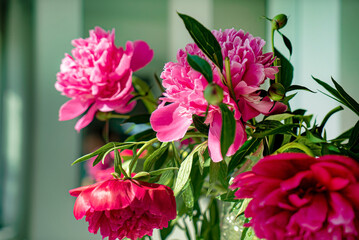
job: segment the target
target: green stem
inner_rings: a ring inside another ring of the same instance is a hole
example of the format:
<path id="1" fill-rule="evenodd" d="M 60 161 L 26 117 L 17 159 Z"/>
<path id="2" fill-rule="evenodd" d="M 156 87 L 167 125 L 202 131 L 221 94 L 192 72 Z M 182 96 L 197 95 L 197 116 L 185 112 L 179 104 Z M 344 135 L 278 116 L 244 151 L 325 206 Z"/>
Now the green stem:
<path id="1" fill-rule="evenodd" d="M 125 115 L 119 114 L 112 113 L 108 114 L 108 119 L 129 119 L 130 117 L 129 115 Z"/>
<path id="2" fill-rule="evenodd" d="M 231 97 L 236 103 L 237 101 L 235 95 L 231 78 L 230 61 L 228 57 L 225 58 L 225 63 L 226 77 L 227 79 L 226 80 L 227 86 L 229 89 Z"/>
<path id="3" fill-rule="evenodd" d="M 109 143 L 109 119 L 106 119 L 103 131 L 103 137 L 105 141 L 105 143 Z"/>

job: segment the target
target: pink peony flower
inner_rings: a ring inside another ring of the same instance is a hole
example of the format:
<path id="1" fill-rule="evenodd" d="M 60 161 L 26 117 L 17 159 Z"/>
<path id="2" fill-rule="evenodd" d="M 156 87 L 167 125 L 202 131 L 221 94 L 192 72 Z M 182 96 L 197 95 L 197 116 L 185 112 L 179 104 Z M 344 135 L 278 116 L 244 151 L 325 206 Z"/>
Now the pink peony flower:
<path id="1" fill-rule="evenodd" d="M 141 238 L 146 235 L 151 236 L 154 228 L 162 229 L 168 227 L 168 222 L 176 217 L 176 204 L 173 192 L 169 187 L 157 184 L 153 184 L 127 179 L 128 180 L 113 179 L 70 190 L 71 195 L 77 197 L 74 208 L 74 217 L 78 220 L 86 215 L 86 220 L 89 224 L 88 230 L 92 233 L 96 234 L 99 229 L 103 238 L 108 237 L 109 240 L 128 238 L 133 239 Z"/>
<path id="2" fill-rule="evenodd" d="M 329 155 L 316 158 L 300 153 L 284 153 L 276 155 L 264 157 L 253 167 L 252 171 L 242 173 L 236 177 L 231 188 L 240 188 L 235 194 L 237 198 L 252 198 L 245 212 L 245 216 L 252 219 L 248 225 L 252 227 L 259 238 L 278 240 L 285 239 L 305 239 L 309 240 L 328 239 L 359 239 L 359 163 L 345 156 Z"/>
<path id="3" fill-rule="evenodd" d="M 234 142 L 226 154 L 229 156 L 234 154 L 245 141 L 247 137 L 242 123 L 262 113 L 266 115 L 273 113 L 281 112 L 286 110 L 286 105 L 277 102 L 273 108 L 273 103 L 267 98 L 260 97 L 258 91 L 267 77 L 273 79 L 279 68 L 271 66 L 273 62 L 273 53 L 262 54 L 262 49 L 266 42 L 258 37 L 254 37 L 248 33 L 245 34 L 243 30 L 237 31 L 234 29 L 227 29 L 223 31 L 212 31 L 221 46 L 223 57 L 229 57 L 230 61 L 232 80 L 236 101 L 231 98 L 227 87 L 223 85 L 217 69 L 214 64 L 209 61 L 213 70 L 214 82 L 222 87 L 224 91 L 224 98 L 223 102 L 231 106 L 234 111 L 236 122 L 236 133 Z M 177 54 L 177 62 L 170 62 L 165 65 L 164 70 L 161 75 L 163 85 L 166 89 L 162 102 L 157 109 L 152 114 L 150 119 L 152 127 L 157 133 L 158 139 L 163 142 L 177 140 L 181 139 L 185 134 L 188 128 L 192 123 L 192 114 L 204 116 L 207 106 L 207 102 L 203 95 L 203 91 L 208 84 L 207 80 L 201 74 L 190 67 L 186 59 L 188 53 L 193 55 L 197 55 L 207 60 L 208 59 L 201 51 L 196 44 L 188 44 L 184 50 L 180 49 Z M 213 161 L 217 162 L 222 160 L 222 155 L 220 151 L 220 139 L 222 123 L 222 119 L 219 107 L 211 105 L 205 123 L 209 124 L 209 128 L 208 145 L 210 154 Z"/>
<path id="4" fill-rule="evenodd" d="M 94 30 L 90 30 L 90 37 L 85 39 L 76 39 L 72 41 L 73 46 L 72 55 L 66 54 L 62 62 L 55 87 L 60 92 L 71 99 L 60 108 L 59 117 L 59 121 L 69 120 L 79 116 L 85 112 L 85 114 L 76 124 L 75 129 L 78 131 L 89 124 L 98 110 L 104 112 L 115 111 L 119 113 L 127 113 L 133 109 L 135 102 L 128 103 L 132 97 L 131 92 L 133 91 L 132 80 L 132 72 L 142 68 L 150 62 L 153 56 L 153 51 L 146 42 L 142 41 L 126 42 L 126 51 L 121 47 L 116 47 L 114 41 L 114 29 L 111 33 L 105 31 L 98 26 Z"/>

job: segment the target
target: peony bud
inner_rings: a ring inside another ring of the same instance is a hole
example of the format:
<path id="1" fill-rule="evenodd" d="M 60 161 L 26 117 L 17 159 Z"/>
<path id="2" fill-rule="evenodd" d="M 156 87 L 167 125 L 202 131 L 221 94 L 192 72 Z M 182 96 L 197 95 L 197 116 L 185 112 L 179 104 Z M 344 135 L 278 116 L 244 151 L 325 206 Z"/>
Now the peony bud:
<path id="1" fill-rule="evenodd" d="M 282 100 L 285 94 L 285 89 L 283 85 L 279 83 L 275 83 L 271 85 L 268 91 L 268 94 L 271 100 L 272 99 L 274 101 L 278 101 Z"/>
<path id="2" fill-rule="evenodd" d="M 278 14 L 280 15 L 276 15 L 272 20 L 272 28 L 278 30 L 282 28 L 286 25 L 288 19 L 286 15 L 282 14 Z"/>
<path id="3" fill-rule="evenodd" d="M 223 90 L 221 87 L 214 83 L 210 83 L 205 89 L 203 93 L 204 93 L 204 97 L 209 104 L 213 105 L 217 105 L 222 102 L 223 98 Z"/>

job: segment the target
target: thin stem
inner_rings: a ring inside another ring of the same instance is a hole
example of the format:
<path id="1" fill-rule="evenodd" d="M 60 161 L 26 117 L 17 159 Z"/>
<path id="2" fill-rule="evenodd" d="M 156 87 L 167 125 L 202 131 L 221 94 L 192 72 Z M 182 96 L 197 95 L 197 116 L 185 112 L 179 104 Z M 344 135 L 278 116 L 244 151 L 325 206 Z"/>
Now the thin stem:
<path id="1" fill-rule="evenodd" d="M 103 137 L 105 141 L 105 143 L 109 143 L 109 119 L 106 119 L 103 131 Z"/>
<path id="2" fill-rule="evenodd" d="M 111 118 L 116 119 L 129 119 L 130 117 L 130 115 L 126 115 L 111 113 L 109 113 L 107 117 L 109 118 L 107 119 L 113 119 Z"/>

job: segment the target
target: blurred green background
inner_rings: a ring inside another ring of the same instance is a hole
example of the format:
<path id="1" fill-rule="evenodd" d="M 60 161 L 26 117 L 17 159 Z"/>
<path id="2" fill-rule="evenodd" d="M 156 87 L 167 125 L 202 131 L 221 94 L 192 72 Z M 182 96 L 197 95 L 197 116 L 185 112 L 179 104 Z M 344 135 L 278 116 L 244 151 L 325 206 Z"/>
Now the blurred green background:
<path id="1" fill-rule="evenodd" d="M 283 31 L 292 41 L 294 52 L 291 60 L 295 68 L 294 83 L 306 86 L 314 90 L 320 88 L 310 79 L 312 75 L 329 83 L 331 75 L 355 98 L 359 100 L 359 60 L 359 28 L 357 16 L 359 9 L 359 1 L 353 0 L 179 0 L 1 0 L 0 19 L 0 218 L 0 240 L 70 240 L 101 239 L 100 235 L 94 235 L 87 232 L 87 224 L 82 220 L 77 222 L 73 216 L 72 210 L 75 199 L 68 194 L 68 190 L 80 186 L 80 173 L 79 166 L 70 166 L 72 161 L 82 154 L 81 140 L 83 136 L 74 130 L 75 120 L 64 122 L 58 122 L 58 109 L 67 99 L 59 94 L 54 87 L 60 64 L 65 52 L 69 53 L 72 49 L 71 40 L 80 37 L 87 38 L 89 30 L 97 26 L 110 30 L 114 28 L 116 32 L 116 44 L 124 46 L 126 41 L 140 39 L 147 41 L 155 52 L 154 60 L 147 66 L 136 74 L 142 78 L 153 79 L 153 73 L 160 74 L 165 62 L 175 60 L 176 51 L 191 40 L 176 12 L 177 11 L 193 16 L 210 29 L 240 28 L 262 38 L 269 39 L 269 24 L 261 16 L 272 17 L 280 12 L 289 15 L 288 25 Z M 299 93 L 292 104 L 293 108 L 306 108 L 321 121 L 327 111 L 339 105 L 322 94 Z M 344 111 L 331 119 L 328 126 L 328 137 L 334 137 L 354 124 L 354 118 L 349 111 Z M 280 50 L 288 57 L 288 52 L 279 40 Z M 169 239 L 182 239 L 181 233 L 175 233 Z"/>

